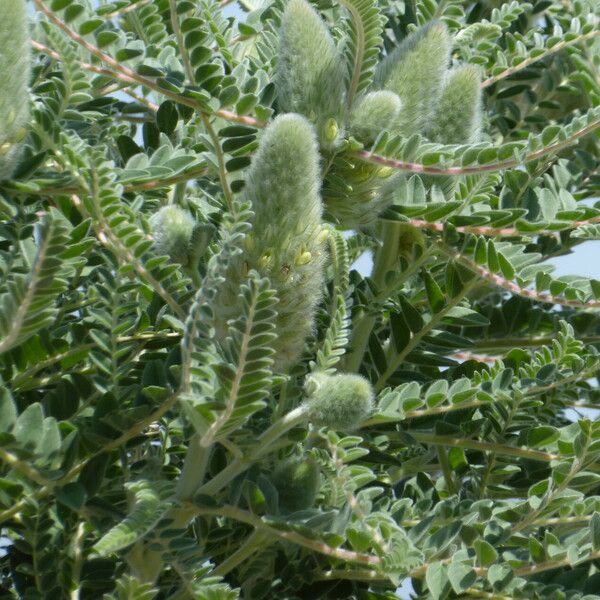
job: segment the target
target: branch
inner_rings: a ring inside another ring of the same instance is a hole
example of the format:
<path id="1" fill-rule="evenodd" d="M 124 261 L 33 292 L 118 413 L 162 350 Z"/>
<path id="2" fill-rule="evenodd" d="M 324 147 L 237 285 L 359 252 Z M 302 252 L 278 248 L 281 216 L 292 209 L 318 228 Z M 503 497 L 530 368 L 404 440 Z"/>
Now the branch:
<path id="1" fill-rule="evenodd" d="M 286 541 L 291 542 L 332 558 L 365 565 L 378 565 L 382 562 L 380 557 L 331 546 L 322 541 L 309 538 L 294 531 L 281 530 L 271 526 L 256 515 L 233 506 L 224 506 L 217 508 L 196 508 L 196 514 L 201 515 L 224 516 L 250 525 L 257 529 Z"/>
<path id="2" fill-rule="evenodd" d="M 440 446 L 457 447 L 474 450 L 479 450 L 491 452 L 504 455 L 511 456 L 544 462 L 548 462 L 560 459 L 560 455 L 525 448 L 521 448 L 476 440 L 417 432 L 409 430 L 405 432 L 419 442 L 424 444 Z"/>
<path id="3" fill-rule="evenodd" d="M 413 163 L 382 156 L 366 150 L 360 150 L 349 153 L 350 155 L 366 162 L 387 166 L 402 171 L 406 171 L 420 174 L 441 175 L 460 175 L 475 174 L 487 172 L 494 172 L 514 168 L 561 150 L 574 144 L 581 138 L 592 132 L 600 126 L 600 119 L 597 119 L 565 140 L 560 141 L 528 154 L 521 159 L 513 158 L 491 163 L 473 166 L 462 166 L 442 167 L 430 166 L 419 163 Z"/>
<path id="4" fill-rule="evenodd" d="M 535 231 L 523 231 L 515 227 L 505 227 L 499 228 L 488 226 L 454 226 L 455 230 L 460 233 L 501 237 L 518 237 L 526 235 L 554 235 L 561 231 L 573 229 L 593 224 L 600 223 L 600 215 L 589 219 L 570 222 L 553 229 L 548 230 L 542 229 Z M 442 233 L 445 228 L 445 223 L 430 222 L 419 219 L 408 219 L 406 222 L 416 228 L 429 230 Z"/>
<path id="5" fill-rule="evenodd" d="M 600 35 L 600 30 L 596 30 L 583 34 L 569 41 L 565 40 L 548 49 L 543 53 L 537 56 L 527 58 L 517 65 L 506 68 L 505 70 L 483 81 L 480 87 L 486 88 L 528 67 L 532 64 L 545 58 L 563 49 L 581 42 L 586 41 Z"/>
<path id="6" fill-rule="evenodd" d="M 600 307 L 600 300 L 590 300 L 586 302 L 564 298 L 522 287 L 515 283 L 506 279 L 505 278 L 490 271 L 481 265 L 476 264 L 474 261 L 460 253 L 454 251 L 450 249 L 445 249 L 446 253 L 449 254 L 456 260 L 481 277 L 487 280 L 493 284 L 510 292 L 529 299 L 540 302 L 587 309 Z"/>
<path id="7" fill-rule="evenodd" d="M 157 92 L 171 99 L 175 102 L 186 105 L 197 110 L 201 110 L 199 103 L 195 100 L 162 87 L 152 80 L 138 74 L 131 69 L 123 65 L 87 41 L 80 35 L 69 27 L 50 9 L 46 6 L 42 0 L 33 0 L 37 8 L 42 12 L 69 37 L 101 61 L 114 69 L 113 71 L 96 67 L 87 63 L 77 61 L 82 68 L 131 83 L 135 83 Z M 264 127 L 265 123 L 255 118 L 243 115 L 238 115 L 230 111 L 222 110 L 215 110 L 214 114 L 226 120 L 242 123 L 259 127 Z"/>

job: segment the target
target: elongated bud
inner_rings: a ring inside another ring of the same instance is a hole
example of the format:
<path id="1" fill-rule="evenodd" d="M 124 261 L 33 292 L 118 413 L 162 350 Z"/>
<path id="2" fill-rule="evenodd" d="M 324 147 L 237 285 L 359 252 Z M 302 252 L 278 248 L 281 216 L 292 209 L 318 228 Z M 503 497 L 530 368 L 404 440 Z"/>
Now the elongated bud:
<path id="1" fill-rule="evenodd" d="M 481 83 L 479 73 L 475 67 L 468 65 L 450 71 L 445 81 L 440 100 L 431 123 L 428 129 L 427 137 L 432 141 L 444 144 L 462 144 L 476 142 L 481 124 Z"/>
<path id="2" fill-rule="evenodd" d="M 251 203 L 254 213 L 252 224 L 252 243 L 246 246 L 244 254 L 230 266 L 225 283 L 215 304 L 215 326 L 219 337 L 223 338 L 227 333 L 226 320 L 236 316 L 239 288 L 249 270 L 254 269 L 269 279 L 278 296 L 274 369 L 285 370 L 297 360 L 313 327 L 315 310 L 320 299 L 323 280 L 323 249 L 322 204 L 319 193 L 320 179 L 317 144 L 313 129 L 308 121 L 300 115 L 288 114 L 278 117 L 266 128 L 247 176 L 244 197 Z"/>
<path id="3" fill-rule="evenodd" d="M 29 93 L 30 61 L 29 32 L 27 14 L 27 4 L 25 0 L 0 0 L 0 167 L 0 179 L 5 179 L 12 175 L 18 159 L 22 141 L 25 136 L 29 115 Z"/>
<path id="4" fill-rule="evenodd" d="M 281 112 L 296 112 L 304 115 L 315 124 L 319 141 L 323 147 L 331 148 L 337 144 L 342 134 L 341 128 L 344 121 L 344 78 L 343 63 L 331 35 L 319 14 L 306 0 L 290 0 L 286 7 L 281 21 L 279 56 L 275 80 L 278 106 Z"/>
<path id="5" fill-rule="evenodd" d="M 451 42 L 446 26 L 440 22 L 430 22 L 407 37 L 378 67 L 375 77 L 375 86 L 396 93 L 402 101 L 402 108 L 396 122 L 396 129 L 399 134 L 406 137 L 424 130 L 431 118 L 438 101 L 445 71 L 449 61 Z"/>
<path id="6" fill-rule="evenodd" d="M 313 458 L 291 457 L 276 467 L 273 476 L 273 482 L 279 494 L 279 507 L 284 512 L 293 512 L 309 508 L 314 505 L 321 483 L 321 477 L 318 463 Z"/>
<path id="7" fill-rule="evenodd" d="M 350 118 L 349 129 L 349 133 L 361 142 L 367 144 L 374 141 L 381 132 L 385 130 L 389 130 L 394 124 L 400 112 L 401 106 L 401 101 L 398 95 L 392 91 L 383 91 L 371 92 L 359 99 L 353 108 Z"/>
<path id="8" fill-rule="evenodd" d="M 355 429 L 361 422 L 369 416 L 373 409 L 374 397 L 374 391 L 369 381 L 360 375 L 348 374 L 320 375 L 314 377 L 311 383 L 315 388 L 308 400 L 308 418 L 318 427 L 324 426 L 343 431 Z"/>
<path id="9" fill-rule="evenodd" d="M 195 222 L 193 216 L 188 211 L 174 205 L 170 205 L 162 208 L 150 218 L 150 223 L 157 253 L 168 255 L 173 261 L 181 264 L 186 267 L 190 261 L 190 248 L 195 226 Z"/>
<path id="10" fill-rule="evenodd" d="M 439 103 L 426 133 L 427 137 L 432 141 L 443 144 L 460 144 L 473 143 L 477 141 L 481 127 L 481 93 L 479 72 L 475 67 L 469 65 L 453 69 L 447 74 Z M 443 175 L 441 176 L 423 176 L 422 180 L 426 187 L 436 186 L 449 201 L 453 198 L 458 177 Z"/>

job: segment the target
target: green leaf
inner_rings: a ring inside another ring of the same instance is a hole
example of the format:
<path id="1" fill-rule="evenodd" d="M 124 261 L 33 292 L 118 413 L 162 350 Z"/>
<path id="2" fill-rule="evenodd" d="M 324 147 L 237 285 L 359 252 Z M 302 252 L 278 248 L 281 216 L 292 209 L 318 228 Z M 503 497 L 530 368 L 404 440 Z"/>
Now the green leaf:
<path id="1" fill-rule="evenodd" d="M 44 416 L 42 407 L 40 403 L 34 403 L 27 407 L 18 417 L 13 432 L 18 443 L 24 447 L 28 447 L 32 450 L 37 447 L 40 440 L 40 433 L 42 432 L 44 421 Z"/>
<path id="2" fill-rule="evenodd" d="M 498 560 L 498 553 L 492 545 L 488 542 L 482 539 L 476 539 L 473 545 L 477 555 L 478 562 L 481 566 L 486 567 L 490 566 Z"/>
<path id="3" fill-rule="evenodd" d="M 591 519 L 590 524 L 590 532 L 593 550 L 597 552 L 600 548 L 600 513 L 594 512 Z"/>
<path id="4" fill-rule="evenodd" d="M 16 423 L 17 415 L 16 407 L 11 394 L 9 390 L 2 386 L 0 389 L 0 431 L 5 432 L 10 432 L 15 424 Z"/>
<path id="5" fill-rule="evenodd" d="M 549 446 L 550 445 L 557 441 L 560 436 L 559 430 L 550 426 L 539 426 L 541 427 L 536 427 L 528 431 L 527 436 L 527 443 L 529 447 L 533 448 Z"/>
<path id="6" fill-rule="evenodd" d="M 430 564 L 427 568 L 425 579 L 427 583 L 432 600 L 439 600 L 445 597 L 449 581 L 447 569 L 444 564 L 438 561 Z"/>
<path id="7" fill-rule="evenodd" d="M 172 503 L 161 498 L 161 487 L 158 483 L 145 480 L 140 480 L 126 484 L 126 488 L 133 497 L 133 505 L 131 511 L 123 521 L 112 528 L 94 545 L 94 551 L 103 557 L 123 549 L 131 545 L 151 531 L 170 507 Z"/>
<path id="8" fill-rule="evenodd" d="M 434 312 L 438 312 L 445 306 L 445 297 L 441 289 L 437 283 L 433 278 L 428 271 L 424 270 L 421 275 L 424 282 L 429 304 Z"/>
<path id="9" fill-rule="evenodd" d="M 451 562 L 447 568 L 448 578 L 455 593 L 459 594 L 470 588 L 477 578 L 472 566 L 459 562 Z"/>

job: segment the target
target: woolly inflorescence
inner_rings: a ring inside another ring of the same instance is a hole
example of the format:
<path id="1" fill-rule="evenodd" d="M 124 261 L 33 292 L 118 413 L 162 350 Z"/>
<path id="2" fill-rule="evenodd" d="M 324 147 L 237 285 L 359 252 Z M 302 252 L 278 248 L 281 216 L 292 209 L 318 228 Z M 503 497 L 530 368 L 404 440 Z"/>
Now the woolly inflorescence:
<path id="1" fill-rule="evenodd" d="M 379 65 L 375 75 L 375 86 L 396 93 L 402 101 L 402 108 L 392 130 L 405 137 L 422 132 L 431 119 L 441 92 L 443 80 L 450 59 L 451 40 L 446 26 L 440 22 L 431 22 L 411 34 L 388 56 Z"/>
<path id="2" fill-rule="evenodd" d="M 360 375 L 350 374 L 340 374 L 332 376 L 320 375 L 314 378 L 313 382 L 315 389 L 307 401 L 309 420 L 317 427 L 325 426 L 338 430 L 345 431 L 354 429 L 372 413 L 374 404 L 374 391 L 369 381 Z"/>
<path id="3" fill-rule="evenodd" d="M 294 512 L 309 508 L 314 505 L 321 483 L 320 469 L 318 464 L 313 458 L 291 457 L 284 461 L 276 467 L 273 476 L 273 482 L 278 492 L 280 509 L 284 512 Z"/>
<path id="4" fill-rule="evenodd" d="M 195 225 L 195 221 L 190 212 L 174 205 L 170 205 L 162 208 L 150 218 L 150 223 L 157 253 L 168 255 L 173 261 L 181 264 L 186 267 L 190 259 L 190 248 Z"/>
<path id="5" fill-rule="evenodd" d="M 25 0 L 0 0 L 0 167 L 0 179 L 5 179 L 12 175 L 20 154 L 21 142 L 24 138 L 29 117 L 29 94 L 30 60 L 29 33 L 27 13 L 27 4 Z"/>
<path id="6" fill-rule="evenodd" d="M 395 93 L 390 91 L 383 90 L 381 91 L 371 92 L 358 99 L 353 108 L 350 116 L 349 125 L 349 133 L 355 137 L 359 141 L 366 144 L 373 142 L 381 132 L 389 128 L 389 126 L 395 122 L 400 113 L 402 103 L 399 96 Z"/>
<path id="7" fill-rule="evenodd" d="M 264 131 L 247 176 L 243 195 L 245 200 L 250 202 L 254 213 L 251 232 L 246 236 L 244 253 L 230 265 L 223 288 L 216 303 L 215 325 L 219 338 L 225 338 L 227 331 L 227 320 L 239 315 L 238 302 L 239 286 L 246 278 L 250 270 L 256 270 L 260 275 L 268 277 L 278 296 L 274 364 L 275 370 L 285 370 L 297 360 L 313 327 L 315 313 L 323 285 L 323 255 L 326 232 L 322 225 L 322 204 L 319 192 L 320 178 L 317 143 L 312 125 L 300 115 L 288 114 L 277 117 Z"/>
<path id="8" fill-rule="evenodd" d="M 341 137 L 344 117 L 344 69 L 341 57 L 336 48 L 333 38 L 319 14 L 306 0 L 290 0 L 283 14 L 280 32 L 279 56 L 275 80 L 278 106 L 281 112 L 293 112 L 302 114 L 315 124 L 320 145 L 331 149 Z"/>
<path id="9" fill-rule="evenodd" d="M 432 141 L 444 144 L 465 144 L 477 141 L 481 119 L 481 82 L 479 71 L 473 66 L 467 65 L 449 71 L 445 79 L 440 98 L 432 120 L 427 131 L 427 137 Z"/>

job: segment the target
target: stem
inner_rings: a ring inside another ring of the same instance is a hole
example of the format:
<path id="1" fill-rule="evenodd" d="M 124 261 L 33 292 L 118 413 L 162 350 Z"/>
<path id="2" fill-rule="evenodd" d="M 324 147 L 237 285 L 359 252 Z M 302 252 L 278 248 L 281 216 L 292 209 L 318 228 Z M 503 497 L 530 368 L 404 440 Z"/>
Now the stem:
<path id="1" fill-rule="evenodd" d="M 500 454 L 545 462 L 560 459 L 559 455 L 529 449 L 497 444 L 475 440 L 433 434 L 425 432 L 417 432 L 408 430 L 406 433 L 419 442 L 430 445 L 453 447 L 493 452 Z M 394 437 L 393 433 L 389 433 L 391 439 Z"/>
<path id="2" fill-rule="evenodd" d="M 176 0 L 169 0 L 170 16 L 171 24 L 177 40 L 178 48 L 180 52 L 188 80 L 191 85 L 195 85 L 195 76 L 189 57 L 180 25 L 179 18 L 177 12 L 177 5 Z"/>
<path id="3" fill-rule="evenodd" d="M 437 449 L 438 458 L 439 462 L 446 484 L 448 491 L 451 495 L 457 494 L 458 490 L 455 482 L 453 476 L 446 449 L 440 446 Z"/>
<path id="4" fill-rule="evenodd" d="M 79 600 L 81 588 L 80 581 L 83 563 L 83 550 L 82 546 L 85 535 L 85 522 L 79 522 L 75 535 L 73 539 L 72 547 L 73 551 L 73 561 L 71 578 L 75 588 L 70 593 L 70 600 Z"/>
<path id="5" fill-rule="evenodd" d="M 207 115 L 201 112 L 199 112 L 200 117 L 208 134 L 212 141 L 214 148 L 214 152 L 217 159 L 219 176 L 228 211 L 232 212 L 233 202 L 232 192 L 227 179 L 227 172 L 225 163 L 224 154 L 221 148 L 221 143 L 218 136 L 213 128 Z"/>
<path id="6" fill-rule="evenodd" d="M 472 259 L 441 244 L 438 244 L 441 250 L 446 253 L 449 257 L 461 263 L 471 271 L 492 284 L 513 293 L 533 301 L 587 309 L 600 307 L 600 300 L 591 299 L 586 301 L 565 298 L 523 287 L 487 269 L 483 266 L 479 265 Z"/>
<path id="7" fill-rule="evenodd" d="M 534 347 L 553 344 L 552 343 L 556 336 L 535 336 L 531 337 L 525 337 L 486 339 L 479 342 L 475 341 L 473 348 L 483 352 L 497 350 L 502 350 L 523 347 L 523 346 Z M 596 335 L 590 336 L 578 336 L 577 339 L 585 344 L 591 344 L 600 343 L 600 336 Z"/>
<path id="8" fill-rule="evenodd" d="M 212 574 L 216 576 L 224 576 L 254 554 L 258 554 L 260 549 L 264 549 L 267 541 L 270 537 L 268 533 L 262 530 L 256 529 L 235 552 L 222 562 L 213 570 Z"/>
<path id="9" fill-rule="evenodd" d="M 422 338 L 435 328 L 448 313 L 461 302 L 463 298 L 470 290 L 474 286 L 473 282 L 466 285 L 458 295 L 453 298 L 438 312 L 432 315 L 430 321 L 425 324 L 417 333 L 413 334 L 409 341 L 402 351 L 397 354 L 393 358 L 385 371 L 380 377 L 375 386 L 375 390 L 379 392 L 384 386 L 387 381 L 396 371 L 405 359 L 408 354 L 418 345 Z M 391 344 L 389 348 L 394 348 Z"/>
<path id="10" fill-rule="evenodd" d="M 201 436 L 196 432 L 192 437 L 190 441 L 183 468 L 178 481 L 175 494 L 177 498 L 182 501 L 190 501 L 195 492 L 202 483 L 205 475 L 208 462 L 211 452 L 211 448 L 203 447 L 200 442 Z"/>
<path id="11" fill-rule="evenodd" d="M 530 153 L 520 158 L 508 159 L 492 163 L 467 166 L 438 167 L 404 161 L 386 157 L 364 150 L 353 151 L 350 155 L 366 162 L 388 166 L 398 170 L 422 174 L 441 175 L 458 175 L 477 174 L 487 172 L 495 172 L 514 168 L 526 163 L 539 159 L 549 154 L 555 153 L 576 143 L 578 139 L 591 133 L 600 126 L 600 118 L 574 133 L 564 141 L 560 141 Z"/>
<path id="12" fill-rule="evenodd" d="M 371 277 L 379 292 L 378 297 L 382 296 L 386 274 L 396 263 L 398 256 L 398 249 L 400 230 L 398 223 L 385 223 L 381 224 L 382 236 L 382 242 L 375 254 Z M 377 315 L 362 311 L 352 329 L 352 336 L 350 344 L 351 349 L 346 358 L 343 370 L 350 372 L 358 372 L 366 349 L 371 332 L 377 320 Z"/>
<path id="13" fill-rule="evenodd" d="M 490 86 L 505 78 L 509 77 L 514 74 L 526 68 L 536 62 L 544 59 L 548 56 L 565 48 L 590 39 L 596 36 L 600 35 L 600 31 L 594 29 L 594 31 L 581 35 L 570 41 L 564 40 L 556 44 L 545 52 L 537 56 L 527 58 L 517 65 L 508 68 L 498 74 L 483 81 L 480 87 L 485 88 Z"/>
<path id="14" fill-rule="evenodd" d="M 381 564 L 381 557 L 332 546 L 320 540 L 306 537 L 296 531 L 284 530 L 272 527 L 256 515 L 233 506 L 223 506 L 216 508 L 195 508 L 196 514 L 201 515 L 224 516 L 245 523 L 273 536 L 299 545 L 324 555 L 350 562 L 372 566 Z"/>
<path id="15" fill-rule="evenodd" d="M 224 469 L 216 476 L 198 489 L 198 493 L 211 496 L 215 494 L 228 484 L 231 480 L 249 468 L 253 462 L 268 452 L 271 445 L 279 438 L 292 428 L 303 421 L 306 417 L 307 408 L 305 405 L 301 405 L 270 426 L 259 438 L 253 450 L 242 459 L 236 458 Z"/>

